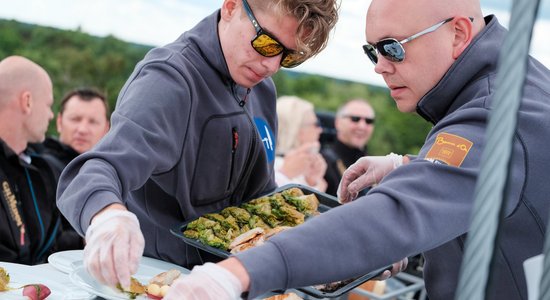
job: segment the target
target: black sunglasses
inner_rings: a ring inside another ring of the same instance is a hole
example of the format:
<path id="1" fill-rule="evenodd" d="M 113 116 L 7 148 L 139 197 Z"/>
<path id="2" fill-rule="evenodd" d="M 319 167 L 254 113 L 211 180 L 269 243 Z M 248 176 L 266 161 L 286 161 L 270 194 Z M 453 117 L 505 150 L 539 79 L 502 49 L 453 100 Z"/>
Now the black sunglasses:
<path id="1" fill-rule="evenodd" d="M 361 120 L 365 120 L 363 121 L 367 124 L 373 124 L 375 121 L 375 119 L 373 118 L 364 117 L 349 115 L 345 116 L 342 117 L 349 118 L 353 123 L 357 123 Z"/>
<path id="2" fill-rule="evenodd" d="M 298 66 L 306 60 L 303 52 L 292 50 L 287 48 L 280 42 L 261 27 L 255 17 L 247 1 L 243 0 L 243 7 L 254 27 L 256 31 L 256 36 L 251 41 L 252 47 L 261 55 L 265 57 L 271 57 L 276 56 L 282 53 L 283 54 L 281 59 L 280 66 L 287 68 L 292 68 Z"/>
<path id="3" fill-rule="evenodd" d="M 411 41 L 421 36 L 432 32 L 436 30 L 445 24 L 453 20 L 455 17 L 451 17 L 440 22 L 413 35 L 407 38 L 400 41 L 393 38 L 389 38 L 383 39 L 374 44 L 366 44 L 362 46 L 365 53 L 374 64 L 376 65 L 378 61 L 378 54 L 380 54 L 390 61 L 397 62 L 402 62 L 405 58 L 405 50 L 403 44 Z M 468 18 L 473 22 L 475 20 L 471 17 Z"/>

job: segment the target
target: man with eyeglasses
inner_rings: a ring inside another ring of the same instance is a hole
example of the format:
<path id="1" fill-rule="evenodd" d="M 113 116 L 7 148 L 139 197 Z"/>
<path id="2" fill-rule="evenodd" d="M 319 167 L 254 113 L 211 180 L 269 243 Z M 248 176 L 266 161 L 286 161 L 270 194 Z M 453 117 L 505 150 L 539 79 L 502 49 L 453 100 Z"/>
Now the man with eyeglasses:
<path id="1" fill-rule="evenodd" d="M 324 177 L 327 183 L 327 193 L 336 196 L 339 183 L 343 174 L 346 169 L 362 157 L 367 155 L 367 144 L 371 137 L 374 131 L 375 113 L 370 104 L 365 99 L 352 99 L 343 104 L 337 111 L 334 124 L 336 131 L 336 139 L 334 143 L 324 148 L 321 153 L 327 162 L 327 169 Z"/>
<path id="2" fill-rule="evenodd" d="M 98 281 L 114 287 L 119 282 L 124 289 L 130 286 L 130 275 L 136 272 L 142 254 L 175 263 L 188 268 L 212 259 L 171 234 L 170 230 L 186 221 L 195 219 L 201 215 L 236 205 L 274 190 L 273 167 L 276 125 L 276 90 L 270 77 L 282 67 L 296 67 L 325 48 L 330 32 L 336 23 L 338 4 L 336 0 L 224 0 L 220 9 L 183 34 L 173 43 L 151 50 L 137 66 L 121 91 L 111 121 L 111 129 L 93 149 L 80 155 L 65 168 L 60 180 L 57 205 L 79 233 L 85 235 L 84 264 L 88 272 Z"/>
<path id="3" fill-rule="evenodd" d="M 340 201 L 348 203 L 325 213 L 274 237 L 261 246 L 247 250 L 219 263 L 227 272 L 218 274 L 218 280 L 238 283 L 231 288 L 248 292 L 250 299 L 268 290 L 304 286 L 353 277 L 422 251 L 425 258 L 424 273 L 425 286 L 430 300 L 446 300 L 455 298 L 466 236 L 470 226 L 476 180 L 478 176 L 488 117 L 495 92 L 495 82 L 499 53 L 507 30 L 499 24 L 494 15 L 483 17 L 478 0 L 373 0 L 367 13 L 366 34 L 368 44 L 364 48 L 375 65 L 375 71 L 382 75 L 399 110 L 403 112 L 416 112 L 434 125 L 417 156 L 398 159 L 384 156 L 363 158 L 349 168 L 344 175 L 339 192 Z M 542 252 L 550 207 L 550 185 L 546 184 L 550 165 L 548 154 L 550 135 L 550 71 L 535 59 L 529 56 L 513 147 L 509 184 L 503 195 L 507 199 L 493 260 L 491 277 L 485 299 L 528 299 L 522 263 L 526 260 Z M 204 280 L 192 274 L 178 282 L 176 287 L 195 291 L 204 289 Z M 358 192 L 370 183 L 383 178 L 367 195 L 354 200 Z"/>

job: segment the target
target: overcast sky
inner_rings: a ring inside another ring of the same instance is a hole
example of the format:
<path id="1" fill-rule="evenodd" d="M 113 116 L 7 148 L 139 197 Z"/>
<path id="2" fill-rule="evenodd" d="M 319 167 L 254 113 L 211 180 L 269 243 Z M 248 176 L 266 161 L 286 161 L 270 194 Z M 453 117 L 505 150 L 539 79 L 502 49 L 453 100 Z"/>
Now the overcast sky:
<path id="1" fill-rule="evenodd" d="M 195 25 L 199 20 L 208 15 L 220 6 L 223 0 L 17 0 L 0 0 L 0 18 L 9 19 L 66 29 L 74 30 L 80 27 L 82 31 L 98 36 L 104 36 L 111 34 L 123 40 L 154 46 L 161 46 L 174 40 L 183 32 Z M 384 85 L 380 76 L 374 73 L 373 66 L 363 53 L 361 47 L 365 39 L 364 35 L 365 17 L 370 0 L 341 0 L 340 19 L 326 50 L 295 69 L 297 71 L 324 75 L 337 78 L 380 85 Z M 543 4 L 533 37 L 530 53 L 546 65 L 550 67 L 550 42 L 543 36 L 542 32 L 550 32 L 550 18 L 549 1 L 542 1 Z M 485 14 L 496 14 L 500 21 L 507 27 L 512 0 L 481 0 Z"/>

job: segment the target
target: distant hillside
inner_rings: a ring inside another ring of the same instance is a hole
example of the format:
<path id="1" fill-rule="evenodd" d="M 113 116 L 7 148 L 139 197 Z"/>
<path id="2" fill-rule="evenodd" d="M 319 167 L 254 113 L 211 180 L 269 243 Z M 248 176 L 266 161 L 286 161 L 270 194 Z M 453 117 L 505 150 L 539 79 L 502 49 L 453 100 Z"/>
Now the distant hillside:
<path id="1" fill-rule="evenodd" d="M 17 21 L 0 19 L 0 59 L 10 55 L 21 55 L 29 58 L 43 66 L 49 72 L 54 84 L 54 96 L 56 100 L 54 111 L 58 109 L 58 102 L 65 92 L 79 86 L 95 86 L 107 94 L 111 107 L 113 108 L 120 90 L 136 65 L 152 47 L 145 45 L 124 42 L 112 36 L 102 38 L 89 35 L 78 30 L 65 30 L 23 23 Z M 430 127 L 428 123 L 415 116 L 402 114 L 397 111 L 394 103 L 385 88 L 321 76 L 290 71 L 283 69 L 273 77 L 280 95 L 295 95 L 309 100 L 321 111 L 335 111 L 340 104 L 351 98 L 364 98 L 369 100 L 376 110 L 377 116 L 375 133 L 368 147 L 371 154 L 385 154 L 392 151 L 399 153 L 416 153 Z M 49 133 L 56 133 L 53 123 Z"/>

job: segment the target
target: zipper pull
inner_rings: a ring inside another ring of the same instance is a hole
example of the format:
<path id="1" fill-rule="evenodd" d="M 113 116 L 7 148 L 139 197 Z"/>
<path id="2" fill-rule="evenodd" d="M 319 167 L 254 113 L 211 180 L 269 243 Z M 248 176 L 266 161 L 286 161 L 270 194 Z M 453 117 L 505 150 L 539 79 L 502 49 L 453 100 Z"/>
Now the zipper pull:
<path id="1" fill-rule="evenodd" d="M 239 135 L 236 127 L 233 127 L 232 130 L 232 152 L 233 154 L 236 150 L 238 145 L 239 139 Z"/>
<path id="2" fill-rule="evenodd" d="M 245 105 L 249 94 L 252 91 L 250 90 L 252 89 L 248 88 L 246 93 L 243 99 L 239 102 L 239 106 L 242 107 Z"/>
<path id="3" fill-rule="evenodd" d="M 20 230 L 20 245 L 23 246 L 25 245 L 25 226 L 26 225 L 22 224 Z"/>

